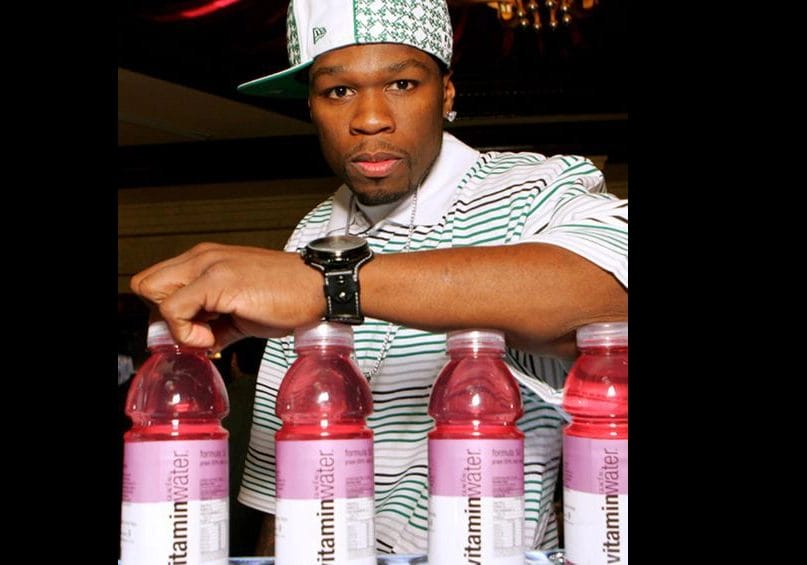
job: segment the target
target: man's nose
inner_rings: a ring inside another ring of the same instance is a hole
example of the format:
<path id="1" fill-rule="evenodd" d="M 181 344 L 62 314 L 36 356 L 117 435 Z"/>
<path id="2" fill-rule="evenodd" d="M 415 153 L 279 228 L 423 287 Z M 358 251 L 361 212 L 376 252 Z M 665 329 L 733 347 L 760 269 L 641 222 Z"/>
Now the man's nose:
<path id="1" fill-rule="evenodd" d="M 395 125 L 393 117 L 389 103 L 383 92 L 367 91 L 358 95 L 355 106 L 355 110 L 350 123 L 350 129 L 352 134 L 372 135 L 384 132 L 389 132 L 394 131 Z"/>

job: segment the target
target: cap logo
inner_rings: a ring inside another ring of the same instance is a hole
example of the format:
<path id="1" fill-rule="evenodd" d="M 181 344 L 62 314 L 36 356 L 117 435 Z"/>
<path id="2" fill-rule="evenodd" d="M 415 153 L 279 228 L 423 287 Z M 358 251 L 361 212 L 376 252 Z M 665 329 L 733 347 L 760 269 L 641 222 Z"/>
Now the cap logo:
<path id="1" fill-rule="evenodd" d="M 325 36 L 326 32 L 326 28 L 322 27 L 314 27 L 313 30 L 313 40 L 315 45 L 320 39 L 321 39 Z"/>

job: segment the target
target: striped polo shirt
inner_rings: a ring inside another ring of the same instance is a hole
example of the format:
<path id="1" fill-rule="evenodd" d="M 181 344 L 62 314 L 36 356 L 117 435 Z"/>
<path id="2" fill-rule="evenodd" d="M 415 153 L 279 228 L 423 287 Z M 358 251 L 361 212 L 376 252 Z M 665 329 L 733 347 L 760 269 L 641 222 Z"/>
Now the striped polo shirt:
<path id="1" fill-rule="evenodd" d="M 373 222 L 358 208 L 348 212 L 353 200 L 346 185 L 304 217 L 286 244 L 286 251 L 298 251 L 314 238 L 345 233 L 350 219 L 349 233 L 365 237 L 375 254 L 406 251 L 408 239 L 410 252 L 443 248 L 543 242 L 569 249 L 610 272 L 627 288 L 628 247 L 627 202 L 607 193 L 603 175 L 588 159 L 576 156 L 544 156 L 536 153 L 478 152 L 444 132 L 441 152 L 418 193 L 412 230 L 412 195 L 388 209 L 384 217 Z M 428 500 L 427 435 L 434 425 L 427 411 L 431 386 L 446 361 L 446 335 L 396 326 L 368 317 L 363 325 L 354 326 L 356 362 L 366 374 L 376 365 L 387 330 L 392 329 L 394 337 L 378 373 L 370 381 L 375 409 L 367 421 L 374 433 L 376 529 L 377 549 L 380 553 L 427 552 Z M 525 435 L 525 542 L 529 548 L 549 549 L 559 545 L 553 502 L 561 455 L 562 416 L 554 407 L 571 363 L 508 349 L 507 360 L 520 384 L 525 413 L 517 423 Z M 296 357 L 291 337 L 268 340 L 258 375 L 250 442 L 238 501 L 268 513 L 275 513 L 275 433 L 283 422 L 273 413 L 281 380 Z"/>

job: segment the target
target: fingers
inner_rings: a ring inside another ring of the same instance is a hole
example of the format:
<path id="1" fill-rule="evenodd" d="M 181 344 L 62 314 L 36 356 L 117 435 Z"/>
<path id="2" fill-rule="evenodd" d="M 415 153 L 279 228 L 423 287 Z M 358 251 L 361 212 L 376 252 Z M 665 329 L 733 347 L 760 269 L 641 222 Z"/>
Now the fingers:
<path id="1" fill-rule="evenodd" d="M 194 307 L 196 303 L 206 299 L 210 294 L 206 293 L 202 299 L 198 298 L 196 284 L 183 288 L 179 296 L 173 295 L 160 305 L 160 311 L 176 340 L 189 346 L 208 349 L 215 353 L 246 337 L 253 336 L 267 338 L 278 338 L 290 334 L 292 330 L 288 328 L 268 326 L 261 322 L 252 322 L 237 315 L 239 301 L 236 296 L 231 299 L 221 298 L 217 301 L 208 301 L 201 307 Z M 228 310 L 231 314 L 213 314 L 207 309 Z M 196 315 L 192 314 L 196 309 Z"/>
<path id="2" fill-rule="evenodd" d="M 151 266 L 134 275 L 129 284 L 133 292 L 158 304 L 168 296 L 194 279 L 214 262 L 219 260 L 229 246 L 210 243 L 200 243 L 184 253 Z"/>
<path id="3" fill-rule="evenodd" d="M 162 299 L 159 305 L 160 312 L 177 340 L 192 347 L 213 348 L 216 344 L 217 340 L 212 327 L 216 321 L 214 315 L 233 313 L 234 307 L 226 289 L 231 288 L 222 278 L 221 273 L 208 269 L 188 282 L 180 286 Z M 233 340 L 242 338 L 229 334 L 225 337 Z"/>
<path id="4" fill-rule="evenodd" d="M 228 346 L 249 336 L 238 328 L 230 316 L 224 316 L 210 322 L 210 327 L 215 339 L 212 349 L 213 352 L 220 352 Z"/>
<path id="5" fill-rule="evenodd" d="M 176 257 L 157 264 L 135 275 L 131 282 L 132 290 L 157 305 L 161 316 L 178 342 L 191 346 L 219 350 L 246 336 L 277 337 L 288 334 L 294 327 L 319 318 L 324 310 L 321 275 L 303 263 L 298 254 L 257 248 L 208 244 L 202 244 Z"/>

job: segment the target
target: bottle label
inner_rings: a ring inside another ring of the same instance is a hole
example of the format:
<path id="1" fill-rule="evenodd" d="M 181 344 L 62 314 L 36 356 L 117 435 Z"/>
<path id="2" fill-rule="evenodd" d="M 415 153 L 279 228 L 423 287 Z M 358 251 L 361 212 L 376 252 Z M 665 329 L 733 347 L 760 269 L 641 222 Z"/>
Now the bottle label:
<path id="1" fill-rule="evenodd" d="M 124 442 L 123 489 L 121 523 L 121 565 L 152 565 L 157 564 L 182 565 L 228 565 L 229 531 L 228 439 L 190 440 Z"/>
<path id="2" fill-rule="evenodd" d="M 592 439 L 565 435 L 563 440 L 564 506 L 564 532 L 566 556 L 569 563 L 584 564 L 628 563 L 628 490 L 628 440 Z"/>
<path id="3" fill-rule="evenodd" d="M 276 441 L 277 475 L 277 497 L 275 543 L 278 564 L 311 564 L 334 563 L 356 565 L 375 565 L 373 440 L 369 438 L 356 439 L 316 440 L 303 441 L 281 440 Z"/>
<path id="4" fill-rule="evenodd" d="M 519 565 L 523 564 L 524 488 L 524 468 L 523 439 L 431 439 L 429 443 L 429 562 L 444 565 L 468 565 L 473 564 L 498 565 Z"/>

